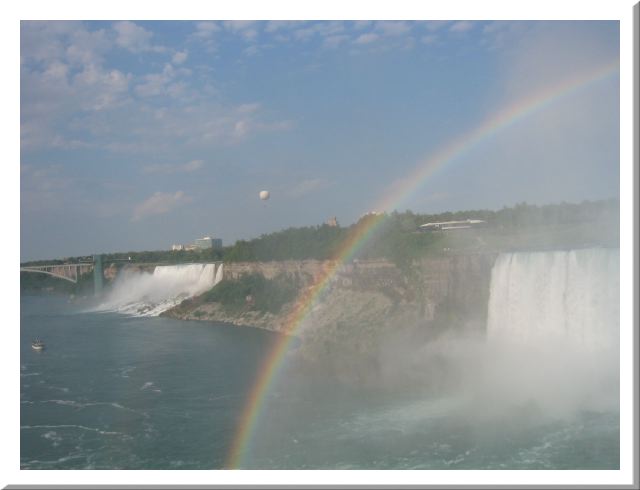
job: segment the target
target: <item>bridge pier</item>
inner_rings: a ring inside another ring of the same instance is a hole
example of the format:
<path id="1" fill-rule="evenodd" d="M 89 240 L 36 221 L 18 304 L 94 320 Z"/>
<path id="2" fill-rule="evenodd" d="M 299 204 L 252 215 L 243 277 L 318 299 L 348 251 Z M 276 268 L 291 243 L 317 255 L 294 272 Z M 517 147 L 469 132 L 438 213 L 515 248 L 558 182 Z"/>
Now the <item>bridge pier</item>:
<path id="1" fill-rule="evenodd" d="M 94 295 L 97 296 L 101 295 L 103 287 L 104 274 L 103 270 L 102 255 L 93 255 L 94 263 Z"/>

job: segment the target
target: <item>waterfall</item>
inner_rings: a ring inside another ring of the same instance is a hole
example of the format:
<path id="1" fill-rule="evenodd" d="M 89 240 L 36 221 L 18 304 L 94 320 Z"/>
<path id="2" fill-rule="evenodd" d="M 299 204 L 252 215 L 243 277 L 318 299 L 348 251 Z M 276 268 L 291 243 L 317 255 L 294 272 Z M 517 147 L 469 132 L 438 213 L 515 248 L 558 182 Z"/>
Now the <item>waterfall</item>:
<path id="1" fill-rule="evenodd" d="M 619 401 L 619 338 L 620 322 L 619 299 L 619 249 L 602 249 L 501 254 L 497 259 L 492 270 L 488 311 L 487 337 L 483 387 L 494 404 L 501 400 L 525 402 L 530 399 L 556 415 L 572 413 L 576 410 L 617 411 Z"/>
<path id="2" fill-rule="evenodd" d="M 218 267 L 215 273 L 214 286 L 218 284 L 223 278 L 223 265 L 221 262 Z"/>
<path id="3" fill-rule="evenodd" d="M 156 316 L 179 303 L 187 298 L 201 294 L 210 289 L 220 281 L 222 273 L 222 264 L 218 265 L 217 270 L 215 264 L 184 264 L 168 266 L 156 266 L 153 273 L 134 271 L 125 269 L 119 273 L 110 291 L 98 309 L 104 311 L 116 311 L 137 316 Z"/>
<path id="4" fill-rule="evenodd" d="M 603 347 L 611 347 L 617 343 L 619 327 L 619 249 L 585 249 L 581 250 L 500 254 L 492 270 L 488 318 L 488 336 L 490 340 L 503 340 L 521 343 L 564 341 L 588 350 L 597 350 Z"/>

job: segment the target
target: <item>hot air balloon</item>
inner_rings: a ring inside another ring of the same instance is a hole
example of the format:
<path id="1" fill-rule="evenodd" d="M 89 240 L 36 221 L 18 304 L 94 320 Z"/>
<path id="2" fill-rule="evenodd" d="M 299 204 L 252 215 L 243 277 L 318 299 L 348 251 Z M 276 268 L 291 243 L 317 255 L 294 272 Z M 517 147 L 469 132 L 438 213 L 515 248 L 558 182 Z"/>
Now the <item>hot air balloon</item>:
<path id="1" fill-rule="evenodd" d="M 270 195 L 269 191 L 263 190 L 264 191 L 260 191 L 259 196 L 261 200 L 265 201 L 269 199 Z"/>

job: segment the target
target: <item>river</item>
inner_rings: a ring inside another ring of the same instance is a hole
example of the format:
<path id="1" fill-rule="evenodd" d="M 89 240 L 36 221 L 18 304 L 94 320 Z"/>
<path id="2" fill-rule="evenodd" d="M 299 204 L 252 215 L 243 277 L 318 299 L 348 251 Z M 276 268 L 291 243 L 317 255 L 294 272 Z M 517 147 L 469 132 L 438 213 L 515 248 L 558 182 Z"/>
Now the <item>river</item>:
<path id="1" fill-rule="evenodd" d="M 23 296 L 21 300 L 20 391 L 20 469 L 221 469 L 225 465 L 245 402 L 257 373 L 276 336 L 266 331 L 204 322 L 186 322 L 160 317 L 137 317 L 115 312 L 96 312 L 58 297 Z M 558 469 L 619 468 L 619 418 L 617 409 L 580 410 L 567 416 L 548 416 L 532 405 L 522 404 L 500 412 L 484 411 L 478 401 L 464 396 L 431 396 L 418 392 L 390 396 L 374 389 L 344 386 L 299 373 L 287 373 L 286 368 L 269 392 L 242 461 L 241 468 L 278 469 Z M 47 349 L 34 352 L 30 344 L 36 336 L 44 340 Z"/>

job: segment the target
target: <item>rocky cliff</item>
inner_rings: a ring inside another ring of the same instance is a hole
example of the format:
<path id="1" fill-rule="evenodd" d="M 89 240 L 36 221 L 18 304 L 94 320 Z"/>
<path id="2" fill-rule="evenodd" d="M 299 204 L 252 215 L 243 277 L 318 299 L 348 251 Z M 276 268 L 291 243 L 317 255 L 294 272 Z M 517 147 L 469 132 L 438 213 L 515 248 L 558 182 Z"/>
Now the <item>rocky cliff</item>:
<path id="1" fill-rule="evenodd" d="M 352 374 L 361 369 L 374 369 L 381 352 L 391 345 L 402 343 L 422 344 L 446 332 L 452 331 L 483 334 L 486 325 L 491 269 L 496 258 L 495 254 L 476 254 L 443 256 L 426 259 L 402 269 L 390 262 L 381 260 L 352 262 L 341 266 L 319 301 L 294 332 L 300 339 L 298 353 L 310 360 L 332 360 L 329 364 L 339 366 L 352 361 L 360 367 L 340 370 Z M 209 301 L 203 295 L 186 301 L 164 314 L 179 319 L 215 321 L 256 327 L 279 332 L 283 330 L 297 299 L 286 304 L 276 313 L 257 310 L 248 298 L 244 307 L 237 311 L 229 311 L 223 304 Z M 261 263 L 237 263 L 225 264 L 224 281 L 238 280 L 248 274 L 260 274 L 269 279 L 285 277 L 297 285 L 300 296 L 323 272 L 329 263 L 319 261 L 285 261 Z M 362 363 L 362 359 L 370 359 L 370 363 Z"/>

